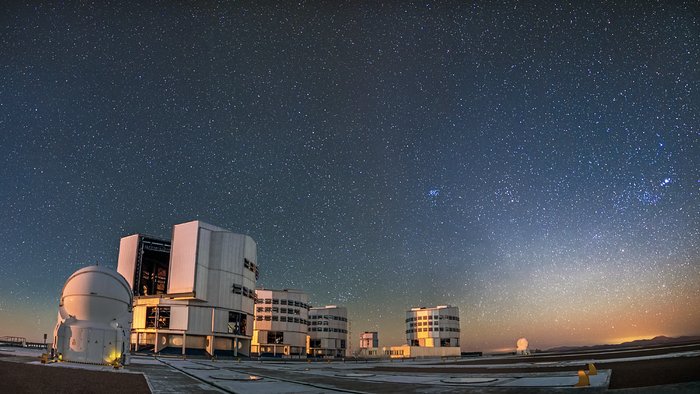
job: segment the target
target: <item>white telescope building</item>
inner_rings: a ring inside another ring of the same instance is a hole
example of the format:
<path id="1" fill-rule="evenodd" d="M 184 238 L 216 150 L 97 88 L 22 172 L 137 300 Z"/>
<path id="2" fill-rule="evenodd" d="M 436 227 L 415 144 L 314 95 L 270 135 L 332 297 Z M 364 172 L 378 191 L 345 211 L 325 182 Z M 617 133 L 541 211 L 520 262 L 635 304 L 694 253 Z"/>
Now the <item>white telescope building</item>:
<path id="1" fill-rule="evenodd" d="M 446 305 L 432 307 L 415 307 L 405 312 L 406 335 L 407 343 L 403 345 L 378 348 L 370 347 L 360 348 L 360 355 L 366 357 L 410 358 L 457 357 L 461 355 L 460 340 L 460 330 L 459 311 L 457 307 Z M 371 333 L 364 333 L 362 339 L 363 346 L 369 346 L 377 334 Z"/>
<path id="2" fill-rule="evenodd" d="M 379 347 L 378 332 L 362 332 L 360 339 L 360 349 L 366 349 L 377 348 Z"/>
<path id="3" fill-rule="evenodd" d="M 140 234 L 136 234 L 122 238 L 120 244 L 118 270 L 126 279 L 134 294 L 131 342 L 135 351 L 146 349 L 155 353 L 218 355 L 225 356 L 248 355 L 252 336 L 255 293 L 255 286 L 258 274 L 256 243 L 250 236 L 233 233 L 225 229 L 198 221 L 193 221 L 173 226 L 172 241 L 164 240 Z"/>
<path id="4" fill-rule="evenodd" d="M 348 334 L 348 329 L 347 308 L 333 305 L 322 307 L 312 307 L 309 311 L 309 345 L 308 354 L 315 357 L 343 357 L 346 355 Z"/>
<path id="5" fill-rule="evenodd" d="M 52 353 L 58 360 L 97 364 L 126 364 L 129 350 L 129 335 L 132 307 L 132 292 L 126 280 L 116 271 L 98 266 L 90 266 L 79 270 L 70 276 L 63 287 L 59 303 L 58 321 L 54 331 Z"/>
<path id="6" fill-rule="evenodd" d="M 305 291 L 288 289 L 280 290 L 256 289 L 257 301 L 255 313 L 255 322 L 251 350 L 252 355 L 279 357 L 305 357 L 307 352 L 309 304 L 309 296 Z"/>
<path id="7" fill-rule="evenodd" d="M 406 327 L 407 345 L 411 346 L 426 347 L 460 347 L 460 329 L 459 312 L 458 307 L 446 305 L 441 306 L 412 308 L 406 312 Z"/>

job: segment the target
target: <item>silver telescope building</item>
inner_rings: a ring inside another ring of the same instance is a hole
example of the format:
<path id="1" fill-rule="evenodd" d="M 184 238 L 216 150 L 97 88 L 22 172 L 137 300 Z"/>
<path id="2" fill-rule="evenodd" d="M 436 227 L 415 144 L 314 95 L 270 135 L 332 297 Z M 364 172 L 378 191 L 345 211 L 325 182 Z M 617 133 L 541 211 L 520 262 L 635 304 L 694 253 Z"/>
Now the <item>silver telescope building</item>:
<path id="1" fill-rule="evenodd" d="M 130 342 L 134 351 L 144 350 L 156 353 L 222 355 L 249 355 L 252 334 L 255 299 L 255 287 L 258 274 L 256 242 L 250 237 L 199 221 L 192 221 L 173 226 L 171 241 L 140 234 L 131 235 L 121 239 L 118 264 L 118 271 L 127 281 L 133 292 L 133 319 Z"/>

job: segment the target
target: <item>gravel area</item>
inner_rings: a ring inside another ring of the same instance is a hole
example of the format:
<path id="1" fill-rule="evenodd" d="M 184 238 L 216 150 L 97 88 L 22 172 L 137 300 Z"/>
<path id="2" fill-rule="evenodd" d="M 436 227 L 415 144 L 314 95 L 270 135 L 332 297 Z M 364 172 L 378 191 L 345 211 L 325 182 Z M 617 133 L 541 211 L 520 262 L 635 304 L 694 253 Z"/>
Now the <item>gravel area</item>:
<path id="1" fill-rule="evenodd" d="M 17 362 L 0 361 L 0 392 L 5 393 L 96 393 L 107 394 L 128 393 L 133 394 L 150 393 L 148 385 L 143 375 L 131 373 L 96 371 L 74 368 L 67 368 Z"/>

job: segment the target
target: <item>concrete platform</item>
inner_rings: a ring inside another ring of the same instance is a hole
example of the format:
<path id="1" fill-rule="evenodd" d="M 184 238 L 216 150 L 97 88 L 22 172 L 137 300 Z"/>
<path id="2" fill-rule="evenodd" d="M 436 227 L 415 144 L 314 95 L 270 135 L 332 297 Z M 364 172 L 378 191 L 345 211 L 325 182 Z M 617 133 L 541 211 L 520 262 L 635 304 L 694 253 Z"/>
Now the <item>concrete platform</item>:
<path id="1" fill-rule="evenodd" d="M 578 360 L 537 361 L 523 362 L 516 360 L 495 363 L 493 359 L 473 360 L 467 365 L 436 360 L 406 360 L 402 362 L 384 360 L 367 363 L 345 362 L 311 362 L 279 360 L 270 361 L 185 359 L 170 357 L 137 356 L 131 356 L 131 363 L 128 367 L 116 370 L 110 367 L 67 363 L 56 363 L 43 366 L 52 369 L 81 369 L 121 374 L 138 373 L 145 377 L 151 392 L 156 393 L 280 393 L 319 393 L 340 392 L 363 393 L 455 393 L 468 391 L 472 393 L 544 393 L 603 392 L 608 391 L 613 371 L 601 367 L 596 375 L 590 377 L 590 386 L 581 388 L 573 387 L 578 380 L 577 372 L 587 362 L 596 360 L 590 355 L 584 355 Z M 605 360 L 634 365 L 660 358 L 692 362 L 697 359 L 697 351 L 681 352 L 662 355 L 648 355 L 643 357 L 633 354 L 620 354 Z M 0 358 L 18 363 L 39 365 L 37 359 L 41 352 L 29 349 L 0 349 Z M 671 392 L 675 393 L 696 392 L 700 382 L 678 381 L 678 384 L 630 389 L 621 392 Z M 550 370 L 553 366 L 567 370 Z"/>

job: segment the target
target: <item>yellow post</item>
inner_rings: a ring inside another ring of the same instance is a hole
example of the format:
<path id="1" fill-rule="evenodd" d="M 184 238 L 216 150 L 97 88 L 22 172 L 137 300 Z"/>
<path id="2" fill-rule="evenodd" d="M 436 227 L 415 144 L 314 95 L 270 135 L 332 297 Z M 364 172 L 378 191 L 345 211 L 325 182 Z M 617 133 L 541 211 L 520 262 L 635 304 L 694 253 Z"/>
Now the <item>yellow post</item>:
<path id="1" fill-rule="evenodd" d="M 589 363 L 588 366 L 588 370 L 587 374 L 590 376 L 597 375 L 597 369 L 593 363 Z"/>
<path id="2" fill-rule="evenodd" d="M 590 386 L 590 383 L 589 378 L 585 371 L 579 369 L 578 374 L 578 381 L 575 385 L 574 387 L 583 387 Z"/>

